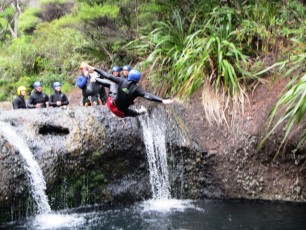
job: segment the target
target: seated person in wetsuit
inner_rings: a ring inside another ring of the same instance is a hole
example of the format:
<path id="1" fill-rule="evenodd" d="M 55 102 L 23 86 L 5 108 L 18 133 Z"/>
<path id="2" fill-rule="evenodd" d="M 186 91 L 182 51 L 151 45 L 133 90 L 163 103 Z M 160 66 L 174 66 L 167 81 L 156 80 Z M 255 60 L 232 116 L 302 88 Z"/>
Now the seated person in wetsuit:
<path id="1" fill-rule="evenodd" d="M 81 72 L 81 76 L 78 77 L 76 81 L 77 85 L 82 91 L 83 98 L 82 103 L 85 106 L 97 105 L 101 105 L 106 103 L 106 97 L 107 99 L 106 93 L 104 88 L 101 84 L 97 84 L 95 81 L 96 77 L 98 77 L 96 72 L 91 71 L 90 73 L 85 63 L 81 63 L 80 68 Z"/>
<path id="2" fill-rule="evenodd" d="M 114 75 L 116 77 L 121 77 L 120 74 L 120 70 L 121 70 L 119 66 L 114 66 L 112 69 L 112 75 Z"/>
<path id="3" fill-rule="evenodd" d="M 68 105 L 69 103 L 67 96 L 63 93 L 61 91 L 61 83 L 59 82 L 54 82 L 53 85 L 54 93 L 51 94 L 49 100 L 49 102 L 50 106 L 54 107 L 58 107 Z"/>
<path id="4" fill-rule="evenodd" d="M 13 109 L 23 109 L 27 108 L 26 103 L 24 97 L 26 94 L 26 88 L 23 86 L 19 86 L 17 89 L 17 97 L 13 100 L 12 105 L 13 103 Z"/>
<path id="5" fill-rule="evenodd" d="M 107 105 L 112 112 L 116 115 L 121 118 L 130 116 L 133 117 L 143 114 L 144 113 L 129 108 L 130 105 L 134 104 L 134 100 L 138 97 L 142 97 L 148 100 L 158 102 L 165 104 L 169 104 L 174 101 L 170 99 L 163 99 L 149 93 L 145 91 L 136 85 L 141 77 L 141 73 L 136 70 L 132 70 L 129 72 L 128 79 L 115 77 L 105 71 L 98 69 L 92 67 L 88 65 L 89 68 L 94 70 L 94 71 L 99 73 L 102 78 L 105 78 L 117 84 L 118 88 L 117 94 L 115 98 L 108 97 L 107 101 Z"/>
<path id="6" fill-rule="evenodd" d="M 125 65 L 124 67 L 123 65 L 122 71 L 123 69 L 122 73 L 123 71 L 123 76 L 124 78 L 128 78 L 128 75 L 131 70 L 131 67 L 129 65 Z"/>
<path id="7" fill-rule="evenodd" d="M 34 90 L 33 92 L 32 92 L 28 101 L 28 103 L 27 107 L 30 108 L 44 108 L 49 107 L 49 99 L 48 95 L 42 92 L 42 83 L 40 82 L 36 82 L 33 84 Z"/>

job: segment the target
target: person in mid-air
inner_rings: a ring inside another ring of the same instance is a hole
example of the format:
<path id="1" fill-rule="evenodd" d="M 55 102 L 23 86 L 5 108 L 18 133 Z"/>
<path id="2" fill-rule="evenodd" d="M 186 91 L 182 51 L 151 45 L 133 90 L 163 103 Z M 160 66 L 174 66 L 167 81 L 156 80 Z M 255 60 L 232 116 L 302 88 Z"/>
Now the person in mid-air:
<path id="1" fill-rule="evenodd" d="M 17 97 L 13 100 L 12 105 L 13 103 L 13 109 L 26 109 L 27 107 L 26 105 L 25 98 L 24 98 L 26 94 L 26 88 L 23 86 L 19 86 L 17 89 Z"/>
<path id="2" fill-rule="evenodd" d="M 174 101 L 171 99 L 163 99 L 145 91 L 141 88 L 136 85 L 140 79 L 142 74 L 137 70 L 131 70 L 128 75 L 127 79 L 123 78 L 119 78 L 112 75 L 100 69 L 97 69 L 93 67 L 88 65 L 88 68 L 93 70 L 99 74 L 103 78 L 105 78 L 117 84 L 118 86 L 118 90 L 114 98 L 108 97 L 107 101 L 107 105 L 110 110 L 116 115 L 121 118 L 126 117 L 135 117 L 145 113 L 145 111 L 139 111 L 129 108 L 133 103 L 134 105 L 134 100 L 138 97 L 142 97 L 148 100 L 158 102 L 165 104 L 170 104 Z M 99 82 L 99 80 L 96 81 Z"/>
<path id="3" fill-rule="evenodd" d="M 69 102 L 67 96 L 63 93 L 61 91 L 61 83 L 59 82 L 54 82 L 53 85 L 54 93 L 51 94 L 49 100 L 49 102 L 50 106 L 55 107 L 65 106 L 69 104 Z"/>
<path id="4" fill-rule="evenodd" d="M 44 108 L 49 107 L 49 99 L 48 95 L 43 92 L 42 91 L 42 83 L 38 81 L 33 84 L 34 90 L 31 94 L 29 98 L 27 107 L 30 108 Z"/>

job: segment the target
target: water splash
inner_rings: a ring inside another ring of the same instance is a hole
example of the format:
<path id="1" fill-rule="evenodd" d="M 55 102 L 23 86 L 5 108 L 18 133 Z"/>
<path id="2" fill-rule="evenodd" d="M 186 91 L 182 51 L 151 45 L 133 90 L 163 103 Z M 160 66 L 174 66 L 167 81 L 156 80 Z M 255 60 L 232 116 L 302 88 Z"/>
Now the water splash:
<path id="1" fill-rule="evenodd" d="M 139 118 L 142 126 L 144 142 L 146 147 L 146 151 L 148 160 L 150 176 L 150 182 L 153 195 L 153 199 L 163 200 L 167 200 L 171 197 L 170 192 L 170 188 L 168 176 L 169 176 L 168 170 L 167 159 L 166 147 L 165 134 L 165 129 L 166 125 L 160 120 L 153 116 L 150 118 L 146 115 Z"/>
<path id="2" fill-rule="evenodd" d="M 29 148 L 23 139 L 17 135 L 17 134 L 9 124 L 0 121 L 0 130 L 2 134 L 8 141 L 13 146 L 18 149 L 25 162 L 25 168 L 28 178 L 30 182 L 31 193 L 35 202 L 37 203 L 38 213 L 50 213 L 51 211 L 45 191 L 46 189 L 46 183 L 41 169 L 38 164 Z"/>
<path id="3" fill-rule="evenodd" d="M 49 229 L 61 229 L 65 228 L 70 229 L 75 229 L 86 223 L 86 219 L 80 214 L 75 213 L 73 214 L 45 214 L 37 215 L 34 220 L 33 225 L 36 229 L 42 230 Z"/>

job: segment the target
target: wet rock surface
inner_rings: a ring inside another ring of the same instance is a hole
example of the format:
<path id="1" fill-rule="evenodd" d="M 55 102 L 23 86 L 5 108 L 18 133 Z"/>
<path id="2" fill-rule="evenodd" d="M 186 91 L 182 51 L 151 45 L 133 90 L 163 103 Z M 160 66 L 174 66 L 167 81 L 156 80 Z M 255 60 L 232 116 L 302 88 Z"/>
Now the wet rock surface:
<path id="1" fill-rule="evenodd" d="M 105 107 L 90 108 L 78 107 L 63 109 L 53 109 L 6 111 L 0 113 L 0 121 L 10 124 L 19 136 L 23 138 L 33 153 L 41 168 L 47 184 L 47 193 L 52 210 L 90 204 L 101 203 L 128 203 L 151 198 L 152 194 L 150 189 L 148 168 L 141 126 L 139 118 L 129 118 L 121 119 L 116 117 Z M 166 110 L 162 107 L 151 107 L 149 113 L 150 118 L 154 116 L 166 126 L 166 134 L 167 152 L 171 153 L 168 157 L 171 164 L 170 170 L 173 192 L 173 196 L 187 198 L 195 197 L 205 183 L 199 185 L 198 179 L 204 180 L 205 171 L 202 166 L 206 154 L 191 138 L 175 107 L 170 107 Z M 0 171 L 1 175 L 0 184 L 0 199 L 2 219 L 21 217 L 33 211 L 29 185 L 22 157 L 14 147 L 0 134 Z M 194 177 L 190 180 L 186 178 L 190 172 Z"/>

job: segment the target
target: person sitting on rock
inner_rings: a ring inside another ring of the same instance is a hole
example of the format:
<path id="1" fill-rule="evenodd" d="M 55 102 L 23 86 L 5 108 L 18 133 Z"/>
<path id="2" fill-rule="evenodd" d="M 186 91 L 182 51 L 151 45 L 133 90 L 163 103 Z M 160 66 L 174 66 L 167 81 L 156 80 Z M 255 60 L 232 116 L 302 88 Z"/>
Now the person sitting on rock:
<path id="1" fill-rule="evenodd" d="M 42 83 L 38 81 L 33 84 L 34 90 L 31 94 L 29 99 L 27 107 L 30 108 L 44 108 L 49 107 L 49 99 L 48 95 L 42 92 Z"/>
<path id="2" fill-rule="evenodd" d="M 134 100 L 138 97 L 142 97 L 148 100 L 158 102 L 165 104 L 169 104 L 174 101 L 170 99 L 163 99 L 147 92 L 137 86 L 142 74 L 137 70 L 132 70 L 130 71 L 127 79 L 123 78 L 119 78 L 112 75 L 100 69 L 97 69 L 88 65 L 88 68 L 95 71 L 95 72 L 99 73 L 102 78 L 105 78 L 117 84 L 118 86 L 118 90 L 117 94 L 115 98 L 108 97 L 107 101 L 107 105 L 110 110 L 116 115 L 121 118 L 126 117 L 135 117 L 145 113 L 145 111 L 139 111 L 128 108 L 133 104 L 134 104 Z"/>
<path id="3" fill-rule="evenodd" d="M 83 61 L 80 66 L 81 74 L 82 75 L 78 77 L 76 81 L 77 86 L 81 89 L 82 89 L 82 93 L 83 97 L 82 104 L 87 107 L 87 106 L 98 105 L 104 105 L 106 102 L 106 97 L 107 99 L 106 93 L 104 88 L 101 84 L 97 84 L 94 80 L 98 77 L 96 72 L 91 71 L 90 73 L 89 70 L 87 66 Z"/>
<path id="4" fill-rule="evenodd" d="M 26 94 L 26 88 L 23 86 L 19 86 L 17 89 L 17 97 L 13 100 L 12 105 L 13 103 L 13 109 L 25 109 L 27 108 L 26 103 L 24 98 Z"/>
<path id="5" fill-rule="evenodd" d="M 63 93 L 61 91 L 61 83 L 59 82 L 54 82 L 53 85 L 54 93 L 51 94 L 49 100 L 49 102 L 50 106 L 55 107 L 65 106 L 69 104 L 69 102 L 67 96 Z"/>

